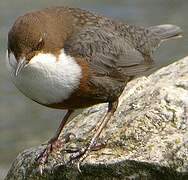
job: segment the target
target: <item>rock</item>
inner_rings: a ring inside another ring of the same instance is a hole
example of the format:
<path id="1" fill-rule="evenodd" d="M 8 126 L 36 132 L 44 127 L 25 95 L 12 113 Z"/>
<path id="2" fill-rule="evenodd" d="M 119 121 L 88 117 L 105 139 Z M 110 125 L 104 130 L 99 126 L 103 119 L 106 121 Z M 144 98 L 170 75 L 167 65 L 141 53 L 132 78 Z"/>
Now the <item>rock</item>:
<path id="1" fill-rule="evenodd" d="M 99 179 L 129 179 L 133 180 L 140 179 L 167 179 L 171 180 L 176 179 L 188 179 L 188 56 L 181 60 L 161 69 L 147 77 L 138 78 L 128 83 L 121 97 L 118 108 L 114 115 L 103 132 L 99 141 L 107 141 L 107 145 L 103 148 L 97 151 L 92 151 L 89 155 L 83 162 L 81 166 L 81 173 L 77 170 L 76 163 L 71 164 L 67 162 L 71 154 L 63 152 L 55 157 L 51 157 L 42 175 L 40 175 L 38 167 L 34 160 L 44 147 L 44 146 L 33 148 L 26 150 L 19 155 L 13 163 L 5 180 L 20 180 L 24 179 L 31 180 L 47 180 L 73 180 L 82 179 L 86 180 Z M 76 135 L 65 146 L 65 148 L 74 148 L 83 147 L 93 135 L 95 126 L 97 122 L 105 113 L 107 109 L 107 104 L 100 104 L 87 109 L 71 121 L 66 127 L 63 133 L 71 132 Z"/>

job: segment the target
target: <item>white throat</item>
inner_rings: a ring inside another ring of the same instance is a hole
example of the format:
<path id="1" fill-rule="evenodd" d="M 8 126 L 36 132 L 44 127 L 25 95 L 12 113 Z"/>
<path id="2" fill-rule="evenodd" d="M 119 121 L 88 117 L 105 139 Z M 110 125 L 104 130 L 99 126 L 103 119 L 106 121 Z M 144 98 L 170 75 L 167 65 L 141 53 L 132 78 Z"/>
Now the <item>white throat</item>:
<path id="1" fill-rule="evenodd" d="M 27 66 L 21 70 L 17 77 L 15 74 L 15 69 L 17 63 L 13 54 L 10 54 L 8 66 L 9 70 L 10 70 L 12 79 L 18 89 L 27 96 L 32 99 L 40 103 L 45 104 L 59 103 L 69 98 L 72 93 L 78 88 L 82 76 L 81 67 L 77 63 L 74 58 L 65 54 L 63 49 L 58 57 L 58 58 L 52 54 L 49 53 L 47 54 L 40 53 L 32 58 Z"/>

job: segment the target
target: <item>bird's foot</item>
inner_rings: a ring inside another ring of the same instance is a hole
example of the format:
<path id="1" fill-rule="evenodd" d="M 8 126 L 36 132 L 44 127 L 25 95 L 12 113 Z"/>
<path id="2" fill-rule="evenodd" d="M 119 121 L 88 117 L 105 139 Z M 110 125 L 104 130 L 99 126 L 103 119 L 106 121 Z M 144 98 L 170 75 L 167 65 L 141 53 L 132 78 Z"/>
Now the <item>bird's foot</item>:
<path id="1" fill-rule="evenodd" d="M 88 156 L 91 151 L 97 151 L 105 147 L 107 143 L 106 140 L 105 142 L 101 142 L 90 144 L 85 148 L 83 148 L 75 150 L 66 150 L 67 153 L 73 153 L 73 155 L 71 155 L 69 163 L 70 162 L 77 161 L 77 168 L 80 173 L 81 171 L 80 166 L 84 159 Z"/>
<path id="2" fill-rule="evenodd" d="M 45 165 L 48 161 L 49 156 L 52 156 L 57 157 L 63 149 L 65 143 L 69 142 L 69 141 L 71 138 L 71 136 L 75 136 L 75 135 L 71 133 L 67 133 L 69 134 L 66 134 L 66 136 L 64 136 L 62 140 L 56 139 L 58 138 L 53 138 L 49 140 L 45 148 L 44 149 L 39 155 L 36 159 L 36 160 L 39 165 L 39 169 L 41 174 L 43 173 L 43 170 Z"/>

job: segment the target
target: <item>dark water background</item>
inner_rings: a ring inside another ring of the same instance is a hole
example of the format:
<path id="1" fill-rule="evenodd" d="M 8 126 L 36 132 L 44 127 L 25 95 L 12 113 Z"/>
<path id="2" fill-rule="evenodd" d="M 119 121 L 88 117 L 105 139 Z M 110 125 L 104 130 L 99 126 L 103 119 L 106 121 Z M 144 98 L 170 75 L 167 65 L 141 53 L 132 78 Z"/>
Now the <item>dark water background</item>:
<path id="1" fill-rule="evenodd" d="M 168 23 L 175 24 L 181 26 L 184 31 L 184 39 L 173 40 L 162 45 L 159 50 L 155 53 L 155 57 L 158 67 L 166 65 L 178 59 L 187 55 L 188 51 L 188 21 L 187 23 L 188 15 L 188 0 L 108 0 L 97 0 L 93 1 L 85 0 L 36 0 L 1 0 L 0 3 L 0 180 L 5 175 L 12 161 L 18 153 L 27 148 L 34 146 L 36 146 L 45 141 L 52 136 L 56 128 L 64 113 L 63 111 L 59 111 L 46 108 L 39 105 L 26 98 L 20 93 L 18 91 L 9 80 L 5 63 L 6 41 L 8 30 L 16 17 L 28 11 L 45 7 L 63 5 L 78 7 L 92 10 L 108 16 L 121 19 L 127 23 L 147 26 Z"/>

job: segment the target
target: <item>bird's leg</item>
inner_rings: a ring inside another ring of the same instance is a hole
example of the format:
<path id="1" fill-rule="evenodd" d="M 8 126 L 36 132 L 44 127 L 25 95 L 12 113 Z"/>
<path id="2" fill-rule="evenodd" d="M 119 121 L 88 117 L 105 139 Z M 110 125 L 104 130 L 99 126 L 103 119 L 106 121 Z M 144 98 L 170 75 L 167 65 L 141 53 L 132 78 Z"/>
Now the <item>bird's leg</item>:
<path id="1" fill-rule="evenodd" d="M 68 120 L 70 116 L 73 112 L 73 110 L 68 110 L 68 111 L 61 122 L 60 125 L 57 130 L 55 134 L 48 142 L 46 147 L 43 152 L 39 155 L 40 156 L 36 158 L 37 162 L 41 165 L 43 165 L 47 162 L 49 155 L 49 154 L 58 149 L 62 147 L 62 144 L 59 140 L 58 142 L 59 135 L 60 137 L 61 132 Z M 68 141 L 69 137 L 67 137 L 71 135 L 70 133 L 66 138 L 65 142 Z"/>
<path id="2" fill-rule="evenodd" d="M 87 157 L 89 153 L 93 148 L 95 145 L 97 139 L 100 135 L 102 131 L 107 124 L 108 122 L 111 118 L 116 110 L 118 105 L 118 101 L 114 101 L 116 102 L 109 102 L 108 106 L 108 110 L 106 114 L 100 123 L 97 130 L 94 135 L 87 147 L 83 150 L 85 151 L 81 151 L 79 155 L 78 153 L 75 157 L 70 158 L 72 159 L 70 160 L 79 159 L 77 166 L 78 164 L 78 170 L 80 170 L 80 163 Z"/>

